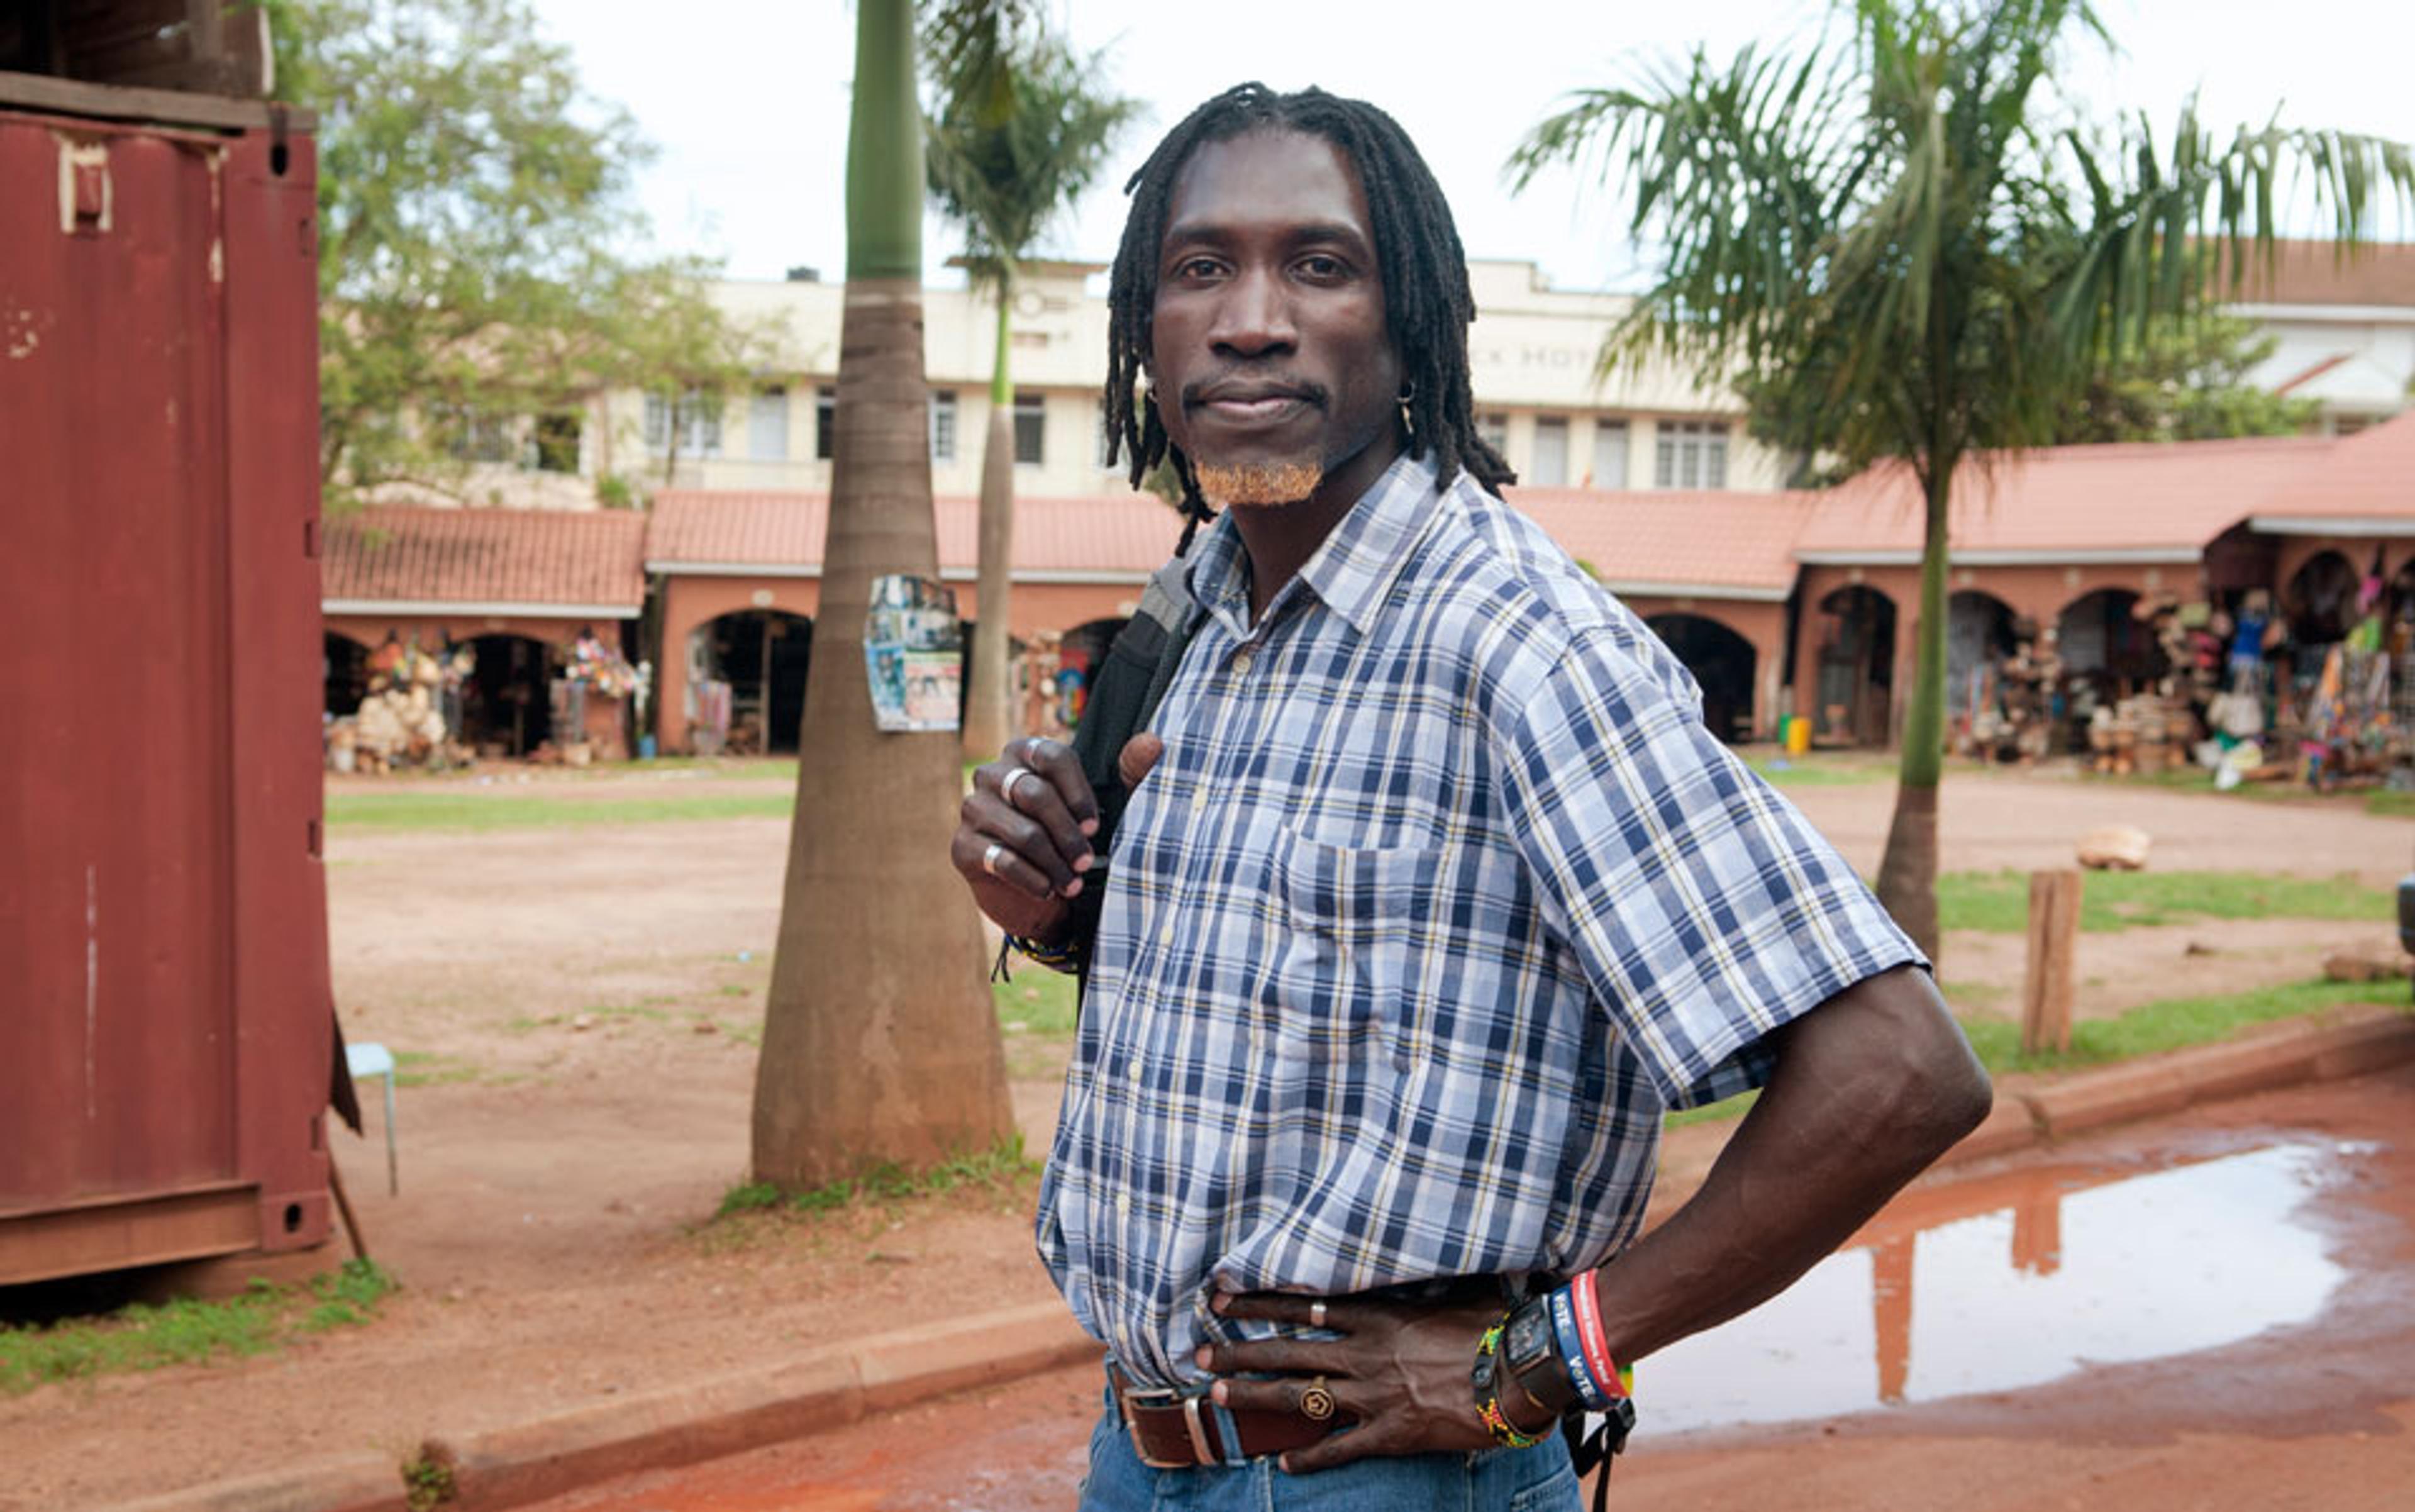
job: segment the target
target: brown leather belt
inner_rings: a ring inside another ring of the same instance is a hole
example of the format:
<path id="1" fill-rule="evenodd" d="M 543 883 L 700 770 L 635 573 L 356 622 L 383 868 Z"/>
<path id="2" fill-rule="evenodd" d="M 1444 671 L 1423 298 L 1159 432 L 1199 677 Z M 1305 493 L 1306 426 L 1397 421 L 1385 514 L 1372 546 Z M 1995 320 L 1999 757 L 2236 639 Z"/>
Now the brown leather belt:
<path id="1" fill-rule="evenodd" d="M 1318 1422 L 1293 1412 L 1219 1409 L 1202 1394 L 1135 1385 L 1112 1365 L 1107 1371 L 1118 1407 L 1141 1463 L 1154 1469 L 1178 1469 L 1235 1463 L 1312 1445 L 1341 1425 L 1341 1421 Z"/>

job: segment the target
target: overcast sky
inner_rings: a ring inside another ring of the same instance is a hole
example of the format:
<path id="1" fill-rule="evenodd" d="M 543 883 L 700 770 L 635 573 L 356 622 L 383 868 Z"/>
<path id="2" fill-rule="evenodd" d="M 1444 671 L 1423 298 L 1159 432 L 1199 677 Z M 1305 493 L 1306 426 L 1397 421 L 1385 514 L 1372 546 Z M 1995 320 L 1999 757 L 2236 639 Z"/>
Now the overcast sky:
<path id="1" fill-rule="evenodd" d="M 1691 0 L 1685 4 L 1606 4 L 1601 0 L 1492 0 L 1442 7 L 1352 6 L 1255 0 L 1175 6 L 1160 0 L 1055 0 L 1079 45 L 1112 48 L 1106 68 L 1117 89 L 1146 101 L 1149 113 L 1074 214 L 1056 227 L 1042 252 L 1103 262 L 1111 259 L 1123 212 L 1122 184 L 1159 136 L 1203 98 L 1247 78 L 1287 89 L 1312 84 L 1373 100 L 1398 118 L 1430 161 L 1452 203 L 1470 256 L 1534 260 L 1563 288 L 1634 288 L 1638 261 L 1601 193 L 1563 173 L 1513 199 L 1501 185 L 1500 166 L 1523 134 L 1571 86 L 1633 81 L 1642 67 L 1704 43 L 1722 60 L 1746 42 L 1775 44 L 1813 34 L 1831 13 L 1823 0 Z M 854 7 L 832 0 L 534 0 L 547 32 L 573 49 L 589 89 L 629 109 L 662 154 L 641 181 L 641 196 L 665 247 L 721 257 L 730 277 L 776 278 L 792 263 L 843 276 L 842 190 Z M 2113 111 L 2145 112 L 2162 138 L 2192 89 L 2210 122 L 2263 121 L 2279 106 L 2286 121 L 2415 139 L 2415 5 L 2406 0 L 2097 0 L 2122 53 L 2085 49 L 2064 70 L 2072 94 L 2105 121 Z M 926 225 L 926 265 L 941 281 L 952 234 L 935 219 Z"/>

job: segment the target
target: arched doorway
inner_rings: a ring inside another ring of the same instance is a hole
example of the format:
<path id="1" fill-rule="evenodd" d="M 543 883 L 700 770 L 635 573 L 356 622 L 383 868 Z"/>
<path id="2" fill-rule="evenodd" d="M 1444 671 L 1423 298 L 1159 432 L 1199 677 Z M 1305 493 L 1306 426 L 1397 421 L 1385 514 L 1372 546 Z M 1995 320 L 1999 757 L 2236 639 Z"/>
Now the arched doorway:
<path id="1" fill-rule="evenodd" d="M 1114 638 L 1129 621 L 1127 618 L 1116 617 L 1090 621 L 1065 632 L 1059 643 L 1055 695 L 1055 717 L 1068 730 L 1076 726 L 1087 706 L 1088 691 Z"/>
<path id="2" fill-rule="evenodd" d="M 806 617 L 778 610 L 748 609 L 720 615 L 691 631 L 687 647 L 689 687 L 698 706 L 690 711 L 692 739 L 707 728 L 719 733 L 719 747 L 732 754 L 794 754 L 798 749 L 811 654 L 813 621 Z M 726 711 L 711 707 L 716 699 L 727 699 Z"/>
<path id="3" fill-rule="evenodd" d="M 2075 741 L 2085 742 L 2083 732 L 2095 710 L 2147 690 L 2168 672 L 2168 662 L 2151 624 L 2137 615 L 2139 594 L 2124 589 L 2100 589 L 2067 604 L 2058 617 L 2056 648 L 2068 695 L 2065 709 Z"/>
<path id="4" fill-rule="evenodd" d="M 328 714 L 338 718 L 357 713 L 368 688 L 368 648 L 346 635 L 325 630 L 322 634 L 322 663 L 323 708 Z"/>
<path id="5" fill-rule="evenodd" d="M 1820 602 L 1817 626 L 1816 726 L 1828 738 L 1866 746 L 1884 746 L 1890 740 L 1898 609 L 1889 595 L 1861 584 L 1834 590 Z"/>
<path id="6" fill-rule="evenodd" d="M 473 662 L 462 687 L 461 741 L 480 756 L 524 756 L 552 737 L 550 684 L 562 657 L 556 647 L 531 637 L 507 634 L 479 636 L 470 642 Z"/>
<path id="7" fill-rule="evenodd" d="M 1966 733 L 1972 715 L 1986 702 L 1991 702 L 1996 672 L 2017 649 L 2016 615 L 2008 604 L 1992 594 L 1976 589 L 1954 591 L 1949 600 L 1946 689 L 1948 726 L 1958 733 Z"/>
<path id="8" fill-rule="evenodd" d="M 2288 620 L 2291 642 L 2302 647 L 2326 646 L 2343 639 L 2358 621 L 2360 575 L 2344 554 L 2334 550 L 2324 550 L 2308 559 L 2291 577 L 2283 594 L 2283 608 Z"/>
<path id="9" fill-rule="evenodd" d="M 1716 737 L 1728 744 L 1752 738 L 1757 652 L 1750 641 L 1722 622 L 1698 614 L 1672 613 L 1651 617 L 1646 624 L 1691 672 L 1702 690 L 1704 726 Z"/>

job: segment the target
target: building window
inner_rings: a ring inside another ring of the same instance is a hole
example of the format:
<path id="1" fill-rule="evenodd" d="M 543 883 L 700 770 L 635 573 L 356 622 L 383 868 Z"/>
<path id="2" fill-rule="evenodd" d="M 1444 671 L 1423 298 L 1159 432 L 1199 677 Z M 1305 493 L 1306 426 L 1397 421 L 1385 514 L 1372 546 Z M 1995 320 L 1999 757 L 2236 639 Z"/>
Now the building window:
<path id="1" fill-rule="evenodd" d="M 721 445 L 720 396 L 691 389 L 675 397 L 664 393 L 646 394 L 642 437 L 649 453 L 664 456 L 675 446 L 681 456 L 719 457 Z"/>
<path id="2" fill-rule="evenodd" d="M 933 391 L 930 397 L 929 419 L 931 458 L 936 463 L 952 463 L 957 457 L 958 403 L 955 390 Z"/>
<path id="3" fill-rule="evenodd" d="M 1602 489 L 1625 489 L 1628 486 L 1629 429 L 1625 420 L 1598 420 L 1595 427 L 1592 486 Z"/>
<path id="4" fill-rule="evenodd" d="M 815 456 L 818 460 L 832 460 L 834 456 L 836 433 L 836 389 L 831 386 L 820 386 L 817 393 Z"/>
<path id="5" fill-rule="evenodd" d="M 1729 426 L 1723 422 L 1662 422 L 1657 427 L 1655 487 L 1659 488 L 1720 489 L 1725 488 Z"/>
<path id="6" fill-rule="evenodd" d="M 583 425 L 581 415 L 572 412 L 558 412 L 537 416 L 532 428 L 533 467 L 542 472 L 575 474 L 578 472 Z"/>
<path id="7" fill-rule="evenodd" d="M 1478 438 L 1498 456 L 1506 457 L 1508 440 L 1508 420 L 1506 414 L 1496 412 L 1479 415 L 1477 421 Z"/>
<path id="8" fill-rule="evenodd" d="M 1565 487 L 1568 482 L 1568 424 L 1566 417 L 1538 417 L 1535 427 L 1532 460 L 1523 481 L 1534 487 Z"/>
<path id="9" fill-rule="evenodd" d="M 442 434 L 447 453 L 457 459 L 469 462 L 491 463 L 519 460 L 511 436 L 512 427 L 507 416 L 476 412 L 458 406 L 444 406 L 436 411 L 435 417 Z"/>
<path id="10" fill-rule="evenodd" d="M 788 397 L 786 388 L 774 385 L 758 391 L 751 398 L 748 429 L 748 455 L 750 459 L 761 461 L 785 461 L 788 454 Z"/>
<path id="11" fill-rule="evenodd" d="M 1042 465 L 1044 461 L 1044 404 L 1042 397 L 1037 394 L 1019 392 L 1014 395 L 1012 405 L 1012 426 L 1015 463 L 1025 465 Z"/>

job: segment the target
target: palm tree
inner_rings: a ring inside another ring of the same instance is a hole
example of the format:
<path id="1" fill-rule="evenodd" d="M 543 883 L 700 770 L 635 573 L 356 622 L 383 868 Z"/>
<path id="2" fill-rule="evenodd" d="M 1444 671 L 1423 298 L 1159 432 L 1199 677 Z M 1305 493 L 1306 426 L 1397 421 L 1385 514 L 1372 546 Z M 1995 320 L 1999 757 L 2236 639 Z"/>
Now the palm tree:
<path id="1" fill-rule="evenodd" d="M 1583 89 L 1532 131 L 1509 163 L 1520 188 L 1549 164 L 1588 165 L 1632 198 L 1632 232 L 1667 249 L 1659 277 L 1604 346 L 1605 366 L 1658 352 L 1690 365 L 1704 384 L 1734 383 L 1747 397 L 1756 435 L 1801 456 L 1909 467 L 1924 496 L 1925 531 L 1914 672 L 1903 726 L 1899 789 L 1878 886 L 1880 897 L 1926 951 L 1937 951 L 1936 813 L 1942 757 L 1949 500 L 1962 466 L 2050 441 L 2059 414 L 2102 367 L 2156 329 L 2185 319 L 2270 254 L 2294 190 L 2303 189 L 2343 244 L 2368 233 L 2382 198 L 2415 204 L 2415 177 L 2406 145 L 2346 133 L 2267 126 L 2219 141 L 2186 110 L 2166 147 L 2131 124 L 2106 141 L 2065 124 L 2081 101 L 2048 102 L 2057 60 L 2075 44 L 2110 43 L 2087 0 L 1851 0 L 1849 25 L 1791 58 L 1748 48 L 1721 68 L 1698 48 L 1687 67 L 1647 77 L 1640 87 Z"/>
<path id="2" fill-rule="evenodd" d="M 999 1035 L 984 981 L 982 934 L 967 894 L 947 861 L 961 778 L 953 733 L 879 733 L 875 726 L 862 646 L 872 577 L 896 572 L 937 577 L 922 342 L 921 218 L 922 172 L 910 0 L 858 0 L 857 59 L 848 156 L 848 261 L 830 518 L 783 908 L 754 1100 L 752 1166 L 756 1179 L 793 1190 L 825 1183 L 886 1160 L 913 1165 L 996 1145 L 1012 1131 Z"/>
<path id="3" fill-rule="evenodd" d="M 996 347 L 980 498 L 978 612 L 970 661 L 964 751 L 974 759 L 988 759 L 1020 730 L 1013 716 L 1008 666 L 1013 502 L 1012 387 L 1010 369 L 1011 322 L 1017 269 L 1048 222 L 1084 190 L 1101 167 L 1116 136 L 1140 111 L 1139 101 L 1094 92 L 1104 54 L 1078 55 L 1028 14 L 1010 13 L 994 5 L 956 5 L 938 8 L 924 26 L 937 102 L 924 120 L 930 190 L 966 232 L 965 262 L 977 288 L 987 288 L 996 299 Z"/>

